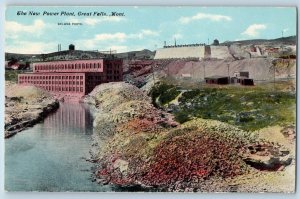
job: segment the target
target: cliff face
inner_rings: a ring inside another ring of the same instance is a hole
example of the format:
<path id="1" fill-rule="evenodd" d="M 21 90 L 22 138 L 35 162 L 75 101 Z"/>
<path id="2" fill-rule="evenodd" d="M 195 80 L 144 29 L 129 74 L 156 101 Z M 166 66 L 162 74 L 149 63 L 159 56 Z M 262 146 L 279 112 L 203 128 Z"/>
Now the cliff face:
<path id="1" fill-rule="evenodd" d="M 254 132 L 246 132 L 231 125 L 213 120 L 195 119 L 180 125 L 173 120 L 173 116 L 154 107 L 144 92 L 132 85 L 120 82 L 99 85 L 90 95 L 86 97 L 85 101 L 98 107 L 94 125 L 94 141 L 92 149 L 92 159 L 97 165 L 94 175 L 96 182 L 105 184 L 110 183 L 123 186 L 140 185 L 144 187 L 150 187 L 165 191 L 231 191 L 230 179 L 241 176 L 255 173 L 248 163 L 259 163 L 260 159 L 256 159 L 251 156 L 253 152 L 252 148 L 264 147 L 264 154 L 256 153 L 255 157 L 263 157 L 265 161 L 261 166 L 276 171 L 278 165 L 290 165 L 291 158 L 283 154 L 281 147 L 258 138 L 258 134 Z M 276 155 L 280 154 L 286 159 L 273 163 Z M 243 161 L 247 158 L 247 162 Z"/>
<path id="2" fill-rule="evenodd" d="M 58 108 L 59 104 L 50 94 L 43 90 L 39 88 L 32 86 L 27 86 L 15 84 L 16 83 L 6 82 L 5 91 L 5 139 L 12 136 L 28 127 L 32 126 L 36 123 L 40 121 L 48 114 Z"/>

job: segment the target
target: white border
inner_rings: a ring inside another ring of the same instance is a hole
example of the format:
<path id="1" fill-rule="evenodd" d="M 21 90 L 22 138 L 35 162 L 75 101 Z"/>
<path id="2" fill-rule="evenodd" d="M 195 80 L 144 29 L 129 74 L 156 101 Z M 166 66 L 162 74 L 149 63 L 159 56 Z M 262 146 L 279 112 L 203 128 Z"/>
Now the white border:
<path id="1" fill-rule="evenodd" d="M 121 5 L 167 5 L 174 6 L 179 5 L 196 6 L 237 6 L 235 5 L 244 6 L 295 6 L 299 7 L 300 1 L 296 0 L 249 0 L 245 1 L 237 0 L 162 0 L 84 0 L 46 0 L 42 1 L 30 0 L 0 0 L 0 64 L 1 62 L 0 73 L 2 76 L 0 79 L 0 89 L 3 93 L 0 97 L 0 118 L 2 126 L 1 131 L 2 132 L 0 142 L 0 199 L 15 199 L 20 198 L 29 199 L 38 199 L 43 198 L 47 199 L 52 198 L 75 198 L 73 199 L 82 198 L 128 198 L 166 198 L 199 198 L 203 199 L 210 198 L 234 199 L 247 198 L 263 198 L 261 199 L 270 198 L 274 199 L 281 198 L 300 198 L 299 189 L 299 183 L 297 183 L 296 194 L 282 194 L 266 193 L 262 194 L 244 193 L 231 193 L 221 194 L 213 193 L 209 194 L 197 193 L 68 193 L 64 192 L 60 193 L 33 193 L 35 192 L 6 193 L 4 189 L 4 127 L 4 69 L 4 31 L 5 9 L 6 5 L 42 5 L 46 6 L 73 5 Z M 296 165 L 299 165 L 299 153 L 297 153 L 297 161 Z M 297 149 L 299 146 L 299 138 L 297 138 Z M 299 81 L 297 81 L 297 88 L 299 88 Z M 299 14 L 298 16 L 298 29 L 299 27 Z M 297 103 L 297 113 L 299 108 Z M 299 118 L 297 118 L 297 125 L 299 121 Z M 299 95 L 297 91 L 297 100 Z M 298 65 L 300 60 L 298 57 Z M 299 77 L 298 69 L 297 76 Z M 299 51 L 299 45 L 298 47 L 298 53 Z"/>

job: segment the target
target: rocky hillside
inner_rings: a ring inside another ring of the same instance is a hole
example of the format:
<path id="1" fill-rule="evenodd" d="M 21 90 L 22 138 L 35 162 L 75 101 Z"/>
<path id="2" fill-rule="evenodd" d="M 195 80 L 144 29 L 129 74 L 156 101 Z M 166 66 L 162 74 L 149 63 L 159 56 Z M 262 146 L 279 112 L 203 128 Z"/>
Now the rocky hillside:
<path id="1" fill-rule="evenodd" d="M 263 180 L 264 174 L 259 170 L 268 170 L 276 173 L 284 170 L 285 166 L 291 164 L 292 158 L 289 151 L 279 144 L 260 138 L 258 132 L 247 132 L 230 125 L 213 120 L 195 119 L 180 125 L 174 121 L 172 115 L 156 108 L 151 104 L 151 100 L 143 91 L 132 85 L 124 83 L 110 83 L 100 85 L 84 100 L 98 107 L 94 125 L 94 142 L 92 152 L 92 161 L 97 163 L 94 175 L 96 182 L 105 184 L 109 183 L 124 186 L 141 186 L 152 190 L 171 191 L 232 191 L 231 179 L 250 177 Z M 239 187 L 251 191 L 274 191 L 273 189 L 265 190 L 259 187 L 252 187 L 245 182 L 234 190 L 239 192 Z M 291 191 L 285 189 L 282 191 Z"/>
<path id="2" fill-rule="evenodd" d="M 286 37 L 274 39 L 255 39 L 249 40 L 231 41 L 227 41 L 223 43 L 220 44 L 223 45 L 227 45 L 232 44 L 239 43 L 243 45 L 248 45 L 252 44 L 257 45 L 296 45 L 297 41 L 297 37 L 295 36 L 288 36 L 290 37 Z"/>
<path id="3" fill-rule="evenodd" d="M 29 127 L 40 121 L 48 114 L 53 111 L 57 109 L 59 105 L 57 101 L 53 99 L 51 95 L 45 91 L 39 88 L 32 86 L 27 86 L 19 85 L 10 82 L 6 82 L 5 89 L 5 139 L 12 136 L 28 127 Z"/>
<path id="4" fill-rule="evenodd" d="M 139 65 L 133 64 L 137 61 L 126 61 L 124 65 L 124 80 L 139 87 L 142 87 L 147 84 L 153 85 L 153 81 L 157 82 L 162 78 L 173 78 L 177 83 L 181 82 L 203 82 L 205 77 L 213 76 L 217 75 L 222 76 L 229 76 L 233 77 L 241 71 L 248 71 L 250 78 L 253 78 L 255 83 L 263 81 L 269 82 L 274 80 L 274 74 L 276 79 L 296 78 L 296 60 L 294 59 L 255 58 L 250 59 L 234 60 L 207 60 L 201 61 L 185 59 L 176 59 L 162 60 L 144 61 L 144 65 L 142 64 Z"/>

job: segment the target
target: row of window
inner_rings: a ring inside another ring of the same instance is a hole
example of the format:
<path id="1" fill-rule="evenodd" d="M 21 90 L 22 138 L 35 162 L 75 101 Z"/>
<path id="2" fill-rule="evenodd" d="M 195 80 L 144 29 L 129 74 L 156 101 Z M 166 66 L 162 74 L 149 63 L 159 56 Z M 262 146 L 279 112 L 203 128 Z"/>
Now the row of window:
<path id="1" fill-rule="evenodd" d="M 48 80 L 53 79 L 51 80 L 56 79 L 64 79 L 68 80 L 69 79 L 83 79 L 83 76 L 47 76 L 35 75 L 32 75 L 28 76 L 19 76 L 19 77 L 22 81 L 23 79 L 27 80 L 25 79 L 37 80 L 44 79 L 42 80 L 47 79 L 45 80 L 50 79 Z"/>
<path id="2" fill-rule="evenodd" d="M 83 92 L 83 87 L 62 87 L 46 86 L 41 86 L 41 88 L 43 88 L 49 91 L 60 91 L 75 92 Z"/>
<path id="3" fill-rule="evenodd" d="M 63 70 L 80 69 L 96 69 L 101 68 L 101 64 L 99 63 L 79 63 L 75 64 L 55 64 L 41 65 L 37 65 L 35 66 L 35 70 Z"/>
<path id="4" fill-rule="evenodd" d="M 91 80 L 95 79 L 96 80 L 101 80 L 101 76 L 87 76 L 87 80 Z"/>
<path id="5" fill-rule="evenodd" d="M 120 65 L 119 64 L 115 64 L 109 63 L 106 65 L 108 69 L 116 67 L 114 68 L 119 69 L 120 69 Z"/>
<path id="6" fill-rule="evenodd" d="M 111 71 L 113 70 L 107 70 L 108 75 L 109 74 L 113 74 L 111 73 L 115 74 L 119 74 L 119 71 L 117 70 Z"/>
<path id="7" fill-rule="evenodd" d="M 23 83 L 38 84 L 50 84 L 57 85 L 55 84 L 62 85 L 83 85 L 83 81 L 33 81 L 35 80 L 31 81 L 32 80 L 26 81 L 21 80 L 18 82 L 22 84 Z"/>
<path id="8" fill-rule="evenodd" d="M 119 76 L 109 76 L 108 74 L 107 79 L 108 80 L 119 80 Z"/>

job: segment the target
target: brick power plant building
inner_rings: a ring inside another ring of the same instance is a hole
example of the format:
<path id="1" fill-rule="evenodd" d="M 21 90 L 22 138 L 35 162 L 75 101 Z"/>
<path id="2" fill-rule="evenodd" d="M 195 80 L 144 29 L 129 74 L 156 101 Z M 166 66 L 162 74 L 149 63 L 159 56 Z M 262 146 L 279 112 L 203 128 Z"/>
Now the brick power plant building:
<path id="1" fill-rule="evenodd" d="M 122 81 L 123 71 L 122 63 L 123 65 L 122 59 L 102 58 L 104 59 L 84 60 L 56 61 L 43 62 L 33 63 L 33 72 L 31 73 L 20 74 L 18 77 L 18 84 L 30 84 L 45 89 L 53 94 L 58 97 L 63 97 L 66 99 L 78 99 L 92 91 L 94 87 L 102 83 L 113 82 L 118 81 Z"/>

